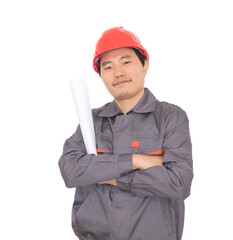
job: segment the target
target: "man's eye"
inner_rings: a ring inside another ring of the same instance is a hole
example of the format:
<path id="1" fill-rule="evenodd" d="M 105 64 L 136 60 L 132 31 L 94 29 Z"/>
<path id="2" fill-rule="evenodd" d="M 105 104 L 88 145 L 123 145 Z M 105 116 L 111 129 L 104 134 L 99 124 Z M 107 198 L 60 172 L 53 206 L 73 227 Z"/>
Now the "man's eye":
<path id="1" fill-rule="evenodd" d="M 109 70 L 113 67 L 109 66 L 107 67 L 105 67 L 104 70 Z"/>
<path id="2" fill-rule="evenodd" d="M 124 65 L 126 65 L 130 63 L 132 62 L 130 61 L 126 61 L 125 60 Z"/>

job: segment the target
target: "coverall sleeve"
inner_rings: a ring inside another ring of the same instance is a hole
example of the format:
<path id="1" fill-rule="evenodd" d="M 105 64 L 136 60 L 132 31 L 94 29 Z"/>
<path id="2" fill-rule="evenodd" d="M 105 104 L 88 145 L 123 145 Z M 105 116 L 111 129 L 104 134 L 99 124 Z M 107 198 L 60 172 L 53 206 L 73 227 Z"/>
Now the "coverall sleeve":
<path id="1" fill-rule="evenodd" d="M 87 154 L 86 151 L 81 132 L 80 126 L 79 125 L 76 131 L 73 136 L 66 140 L 64 146 L 62 155 L 59 160 L 59 165 L 62 176 L 67 187 L 71 188 L 73 187 L 86 186 L 100 182 L 110 180 L 115 178 L 119 178 L 123 173 L 133 171 L 132 160 L 132 155 L 128 154 L 114 155 L 101 155 Z"/>
<path id="2" fill-rule="evenodd" d="M 157 166 L 146 169 L 145 171 L 137 170 L 131 173 L 117 179 L 117 186 L 121 189 L 142 197 L 149 196 L 156 196 L 183 200 L 189 196 L 193 176 L 192 157 L 192 148 L 189 130 L 189 122 L 186 113 L 180 109 L 175 113 L 171 114 L 166 125 L 166 132 L 164 137 L 163 148 L 164 151 L 163 156 L 163 166 Z"/>

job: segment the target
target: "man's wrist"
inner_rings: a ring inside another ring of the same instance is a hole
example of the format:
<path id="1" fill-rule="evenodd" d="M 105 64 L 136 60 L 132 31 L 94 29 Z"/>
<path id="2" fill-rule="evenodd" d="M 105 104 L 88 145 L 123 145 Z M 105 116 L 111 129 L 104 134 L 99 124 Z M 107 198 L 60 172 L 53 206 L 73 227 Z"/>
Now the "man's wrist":
<path id="1" fill-rule="evenodd" d="M 132 162 L 134 171 L 135 170 L 137 169 L 142 170 L 146 170 L 148 168 L 156 166 L 162 166 L 162 156 L 150 156 L 137 154 L 133 154 L 132 157 Z"/>
<path id="2" fill-rule="evenodd" d="M 136 169 L 140 169 L 140 163 L 139 159 L 140 155 L 136 154 L 132 154 L 132 161 L 133 169 L 136 170 Z"/>
<path id="3" fill-rule="evenodd" d="M 109 180 L 102 182 L 98 182 L 98 184 L 109 184 L 114 186 L 118 186 L 117 185 L 116 179 L 111 179 L 113 180 Z"/>

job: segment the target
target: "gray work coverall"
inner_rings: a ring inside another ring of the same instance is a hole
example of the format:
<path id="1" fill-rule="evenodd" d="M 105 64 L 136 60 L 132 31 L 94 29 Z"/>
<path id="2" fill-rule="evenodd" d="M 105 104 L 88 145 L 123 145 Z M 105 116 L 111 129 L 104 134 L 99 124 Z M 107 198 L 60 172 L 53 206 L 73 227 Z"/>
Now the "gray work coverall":
<path id="1" fill-rule="evenodd" d="M 189 122 L 186 114 L 180 107 L 164 102 L 158 101 L 149 90 L 145 88 L 145 94 L 134 108 L 126 115 L 122 114 L 114 101 L 94 110 L 93 113 L 98 155 L 87 154 L 84 144 L 80 128 L 65 142 L 63 153 L 59 161 L 60 170 L 67 187 L 71 188 L 76 187 L 75 199 L 73 204 L 72 219 L 73 230 L 80 240 L 177 240 L 181 239 L 184 221 L 184 199 L 189 196 L 193 176 L 192 161 L 192 149 L 189 131 Z M 149 168 L 144 171 L 138 170 L 133 170 L 132 157 L 135 154 L 163 155 L 163 166 L 157 166 Z M 117 187 L 107 184 L 96 184 L 110 179 L 117 179 Z"/>

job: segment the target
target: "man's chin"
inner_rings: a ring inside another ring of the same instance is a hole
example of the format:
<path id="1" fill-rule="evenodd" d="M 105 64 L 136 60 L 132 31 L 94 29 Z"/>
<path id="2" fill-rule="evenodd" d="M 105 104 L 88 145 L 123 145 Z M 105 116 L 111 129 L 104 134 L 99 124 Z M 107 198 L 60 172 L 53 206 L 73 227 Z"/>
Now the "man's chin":
<path id="1" fill-rule="evenodd" d="M 130 92 L 127 90 L 121 90 L 123 91 L 119 91 L 119 92 L 115 94 L 114 99 L 119 101 L 129 99 L 130 97 Z"/>

